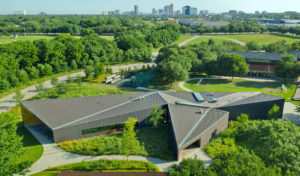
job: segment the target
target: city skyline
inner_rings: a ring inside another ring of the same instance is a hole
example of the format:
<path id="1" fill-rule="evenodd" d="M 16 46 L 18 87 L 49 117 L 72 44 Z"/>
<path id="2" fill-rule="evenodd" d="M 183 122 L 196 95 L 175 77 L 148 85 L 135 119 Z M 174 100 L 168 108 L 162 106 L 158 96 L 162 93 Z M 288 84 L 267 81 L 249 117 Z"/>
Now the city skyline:
<path id="1" fill-rule="evenodd" d="M 76 0 L 51 0 L 53 1 L 45 0 L 26 0 L 26 2 L 19 0 L 2 0 L 0 10 L 0 14 L 12 14 L 16 10 L 26 10 L 26 14 L 36 14 L 41 12 L 45 12 L 49 14 L 100 14 L 104 11 L 110 11 L 119 10 L 122 12 L 130 11 L 134 11 L 134 5 L 137 5 L 139 8 L 139 12 L 147 13 L 151 13 L 153 8 L 157 9 L 163 9 L 165 5 L 174 4 L 174 11 L 181 10 L 184 6 L 188 5 L 196 8 L 199 10 L 208 10 L 215 13 L 228 12 L 229 10 L 233 10 L 244 11 L 248 13 L 253 13 L 256 11 L 281 12 L 288 11 L 296 11 L 300 12 L 300 4 L 299 0 L 287 0 L 283 2 L 280 0 L 254 0 L 250 2 L 245 3 L 237 0 L 228 0 L 225 2 L 222 0 L 212 0 L 208 2 L 201 2 L 194 0 L 182 2 L 183 1 L 175 0 L 171 1 L 167 0 L 154 0 L 150 1 L 130 0 L 112 0 L 108 2 L 103 0 L 88 0 L 84 1 Z M 260 8 L 258 8 L 258 2 Z M 32 4 L 36 4 L 33 7 Z M 218 3 L 218 6 L 214 5 Z M 269 4 L 272 3 L 272 6 Z"/>

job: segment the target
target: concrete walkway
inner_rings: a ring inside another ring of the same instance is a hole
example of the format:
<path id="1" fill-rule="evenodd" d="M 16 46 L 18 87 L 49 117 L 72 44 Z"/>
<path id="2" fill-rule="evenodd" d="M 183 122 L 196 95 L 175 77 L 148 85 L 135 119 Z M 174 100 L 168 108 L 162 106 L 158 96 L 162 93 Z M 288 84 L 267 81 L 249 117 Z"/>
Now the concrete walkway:
<path id="1" fill-rule="evenodd" d="M 181 47 L 196 39 L 200 37 L 199 35 L 195 35 L 195 36 L 189 39 L 178 44 L 179 47 Z"/>
<path id="2" fill-rule="evenodd" d="M 62 149 L 54 143 L 51 138 L 48 138 L 46 134 L 41 133 L 39 129 L 34 126 L 25 126 L 39 141 L 43 146 L 44 150 L 43 154 L 40 159 L 29 168 L 30 172 L 26 174 L 29 175 L 40 172 L 48 168 L 66 164 L 74 163 L 84 161 L 104 159 L 128 159 L 122 155 L 112 155 L 90 156 L 77 154 L 68 152 Z M 133 160 L 148 161 L 154 164 L 162 171 L 168 171 L 170 167 L 174 164 L 178 164 L 180 161 L 170 161 L 162 160 L 157 158 L 140 156 L 130 156 L 128 160 Z M 211 163 L 212 159 L 202 150 L 199 147 L 194 149 L 190 149 L 184 150 L 183 158 L 192 158 L 196 157 L 204 161 L 207 168 Z"/>

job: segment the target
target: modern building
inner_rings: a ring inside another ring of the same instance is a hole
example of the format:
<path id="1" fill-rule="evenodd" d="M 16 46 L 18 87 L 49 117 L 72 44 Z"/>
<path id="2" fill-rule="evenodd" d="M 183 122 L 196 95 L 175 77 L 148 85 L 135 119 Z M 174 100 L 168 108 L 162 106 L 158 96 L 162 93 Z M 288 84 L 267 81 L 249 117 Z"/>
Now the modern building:
<path id="1" fill-rule="evenodd" d="M 209 11 L 207 10 L 200 10 L 199 14 L 202 15 L 208 15 L 209 13 Z"/>
<path id="2" fill-rule="evenodd" d="M 134 8 L 134 13 L 135 15 L 139 15 L 139 9 L 138 5 L 135 5 Z"/>
<path id="3" fill-rule="evenodd" d="M 198 13 L 198 12 L 197 8 L 195 8 L 188 6 L 184 6 L 182 9 L 182 14 L 185 15 L 197 15 Z"/>
<path id="4" fill-rule="evenodd" d="M 158 11 L 159 15 L 163 15 L 164 13 L 164 9 L 159 9 Z"/>
<path id="5" fill-rule="evenodd" d="M 26 15 L 26 11 L 24 10 L 15 10 L 14 13 L 16 15 Z"/>
<path id="6" fill-rule="evenodd" d="M 275 65 L 280 61 L 283 55 L 291 54 L 295 56 L 298 62 L 300 61 L 300 52 L 298 51 L 294 51 L 287 53 L 275 53 L 261 52 L 241 51 L 228 51 L 228 53 L 233 53 L 241 55 L 245 58 L 248 65 L 248 69 L 249 71 L 248 76 L 270 77 L 274 75 L 275 67 Z"/>
<path id="7" fill-rule="evenodd" d="M 154 8 L 152 10 L 152 15 L 158 15 L 158 11 Z"/>
<path id="8" fill-rule="evenodd" d="M 159 91 L 157 92 L 149 92 L 128 94 L 116 95 L 109 95 L 90 97 L 62 99 L 55 99 L 31 101 L 21 101 L 21 108 L 24 125 L 29 126 L 28 128 L 38 128 L 40 132 L 51 139 L 55 142 L 59 142 L 67 140 L 78 139 L 86 137 L 83 132 L 88 130 L 107 126 L 122 125 L 130 117 L 134 117 L 138 119 L 138 127 L 143 127 L 147 126 L 146 120 L 150 118 L 152 109 L 154 105 L 167 110 L 167 123 L 170 127 L 170 134 L 176 158 L 181 159 L 183 150 L 195 145 L 198 147 L 207 145 L 212 138 L 228 127 L 228 120 L 235 120 L 237 116 L 243 113 L 249 114 L 251 119 L 258 119 L 265 118 L 269 109 L 276 103 L 282 111 L 284 104 L 283 98 L 257 92 L 191 92 Z"/>
<path id="9" fill-rule="evenodd" d="M 120 15 L 121 14 L 120 10 L 116 10 L 114 11 L 104 11 L 103 10 L 102 15 Z"/>
<path id="10" fill-rule="evenodd" d="M 199 25 L 203 26 L 218 27 L 225 26 L 231 23 L 227 21 L 218 21 L 210 20 L 195 18 L 182 18 L 177 20 L 180 25 L 187 26 L 199 26 Z"/>
<path id="11" fill-rule="evenodd" d="M 238 11 L 236 10 L 230 10 L 228 13 L 231 15 L 237 15 L 238 13 Z"/>
<path id="12" fill-rule="evenodd" d="M 173 15 L 174 13 L 174 6 L 175 5 L 172 4 L 164 6 L 164 14 L 167 15 Z"/>
<path id="13" fill-rule="evenodd" d="M 255 14 L 258 15 L 260 14 L 260 11 L 255 11 Z"/>

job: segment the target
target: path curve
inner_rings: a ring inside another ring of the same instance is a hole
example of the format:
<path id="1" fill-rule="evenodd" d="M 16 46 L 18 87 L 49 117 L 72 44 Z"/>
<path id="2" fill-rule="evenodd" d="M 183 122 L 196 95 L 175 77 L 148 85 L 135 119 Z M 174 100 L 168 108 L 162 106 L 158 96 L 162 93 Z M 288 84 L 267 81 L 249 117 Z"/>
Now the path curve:
<path id="1" fill-rule="evenodd" d="M 229 40 L 240 45 L 245 46 L 246 46 L 246 43 L 238 40 L 224 37 L 209 36 L 203 35 L 200 37 L 206 37 L 220 39 Z"/>

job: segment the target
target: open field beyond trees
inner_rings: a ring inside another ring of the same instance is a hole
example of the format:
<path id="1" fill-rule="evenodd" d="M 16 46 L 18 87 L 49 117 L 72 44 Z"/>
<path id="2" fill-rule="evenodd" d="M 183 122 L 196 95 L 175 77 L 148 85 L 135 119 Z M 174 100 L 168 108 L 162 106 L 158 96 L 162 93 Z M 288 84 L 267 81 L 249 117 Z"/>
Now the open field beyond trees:
<path id="1" fill-rule="evenodd" d="M 274 43 L 278 41 L 284 40 L 287 41 L 288 44 L 290 44 L 296 41 L 300 41 L 300 37 L 289 35 L 281 35 L 263 34 L 243 34 L 239 35 L 213 35 L 211 36 L 217 37 L 234 39 L 247 43 L 247 42 L 254 41 L 261 45 L 266 44 Z"/>

